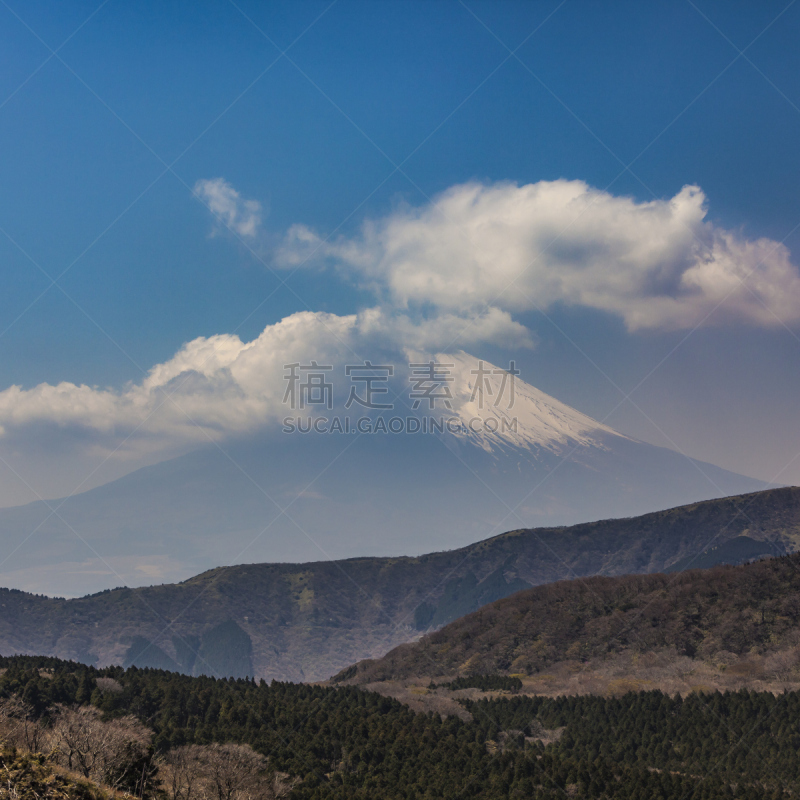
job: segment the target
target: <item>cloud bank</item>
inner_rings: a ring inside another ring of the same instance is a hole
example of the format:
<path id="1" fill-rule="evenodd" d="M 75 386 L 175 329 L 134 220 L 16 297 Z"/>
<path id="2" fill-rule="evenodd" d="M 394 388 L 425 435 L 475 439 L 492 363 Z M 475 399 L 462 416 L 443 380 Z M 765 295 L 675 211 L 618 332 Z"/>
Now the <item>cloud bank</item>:
<path id="1" fill-rule="evenodd" d="M 15 385 L 0 393 L 0 428 L 6 437 L 22 429 L 55 425 L 83 440 L 87 433 L 94 434 L 87 440 L 100 448 L 111 448 L 131 436 L 123 451 L 137 455 L 154 447 L 163 449 L 182 443 L 204 443 L 276 423 L 283 409 L 284 364 L 295 361 L 337 364 L 354 359 L 360 325 L 358 317 L 302 312 L 267 327 L 257 339 L 243 343 L 238 336 L 226 334 L 199 338 L 184 345 L 169 361 L 154 366 L 141 382 L 129 384 L 120 390 L 103 389 L 64 382 L 57 385 L 42 384 L 27 390 Z"/>
<path id="2" fill-rule="evenodd" d="M 198 338 L 184 345 L 170 360 L 152 367 L 142 381 L 114 390 L 63 382 L 57 385 L 41 384 L 28 390 L 16 385 L 0 392 L 0 442 L 53 439 L 53 429 L 59 429 L 58 447 L 91 448 L 98 457 L 113 452 L 116 459 L 136 459 L 160 452 L 172 454 L 186 448 L 251 433 L 279 429 L 282 418 L 294 412 L 285 403 L 287 364 L 315 362 L 333 367 L 330 379 L 336 381 L 336 407 L 340 410 L 344 401 L 345 365 L 365 362 L 398 364 L 427 357 L 430 341 L 453 338 L 464 325 L 464 319 L 444 316 L 421 326 L 402 316 L 386 317 L 381 309 L 369 309 L 361 314 L 342 316 L 320 312 L 299 312 L 265 328 L 256 340 L 244 343 L 238 336 L 227 334 Z M 504 315 L 488 314 L 474 322 L 467 340 L 491 338 L 498 330 L 517 329 Z M 397 378 L 401 389 L 405 385 L 405 375 Z M 400 348 L 396 342 L 401 339 L 411 346 Z"/>
<path id="3" fill-rule="evenodd" d="M 363 225 L 359 236 L 326 243 L 308 227 L 297 225 L 289 230 L 276 258 L 286 268 L 325 258 L 350 278 L 371 289 L 388 305 L 406 310 L 425 305 L 450 314 L 467 316 L 488 308 L 512 314 L 537 309 L 547 309 L 558 303 L 604 311 L 622 318 L 629 331 L 649 329 L 687 329 L 698 325 L 740 322 L 763 326 L 786 324 L 800 320 L 800 275 L 784 245 L 768 239 L 751 240 L 708 221 L 706 196 L 697 186 L 686 186 L 672 199 L 641 202 L 592 188 L 582 181 L 558 180 L 527 185 L 470 183 L 454 186 L 423 207 L 403 209 Z"/>
<path id="4" fill-rule="evenodd" d="M 728 322 L 765 326 L 795 323 L 800 317 L 800 277 L 785 246 L 767 239 L 751 240 L 708 221 L 706 198 L 698 187 L 687 187 L 670 199 L 641 203 L 591 188 L 583 182 L 562 180 L 529 185 L 469 183 L 453 187 L 422 208 L 403 207 L 382 218 L 365 222 L 357 235 L 328 242 L 305 226 L 291 227 L 274 256 L 274 263 L 283 269 L 308 268 L 323 261 L 336 268 L 344 279 L 373 290 L 374 306 L 346 316 L 304 310 L 266 327 L 258 338 L 248 343 L 229 333 L 199 338 L 182 346 L 171 359 L 152 368 L 142 380 L 114 390 L 66 383 L 0 390 L 0 446 L 26 448 L 34 441 L 54 441 L 118 459 L 136 459 L 278 427 L 286 408 L 283 404 L 285 363 L 316 361 L 337 366 L 390 359 L 399 365 L 413 353 L 452 352 L 486 342 L 517 348 L 534 346 L 534 335 L 514 317 L 522 312 L 562 304 L 600 310 L 621 318 L 631 331 L 674 329 Z M 230 184 L 219 178 L 197 182 L 195 192 L 207 203 L 218 224 L 256 242 L 262 236 L 260 203 L 243 198 Z"/>

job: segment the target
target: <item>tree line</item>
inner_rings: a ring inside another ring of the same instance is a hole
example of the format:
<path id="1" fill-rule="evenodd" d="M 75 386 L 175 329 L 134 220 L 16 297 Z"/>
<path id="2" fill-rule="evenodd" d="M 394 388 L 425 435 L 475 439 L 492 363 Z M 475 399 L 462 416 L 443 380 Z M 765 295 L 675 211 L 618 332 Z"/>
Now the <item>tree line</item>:
<path id="1" fill-rule="evenodd" d="M 800 792 L 800 695 L 744 692 L 672 698 L 657 692 L 632 693 L 620 698 L 554 698 L 515 696 L 465 703 L 473 720 L 416 713 L 392 699 L 356 688 L 185 676 L 160 670 L 113 667 L 101 670 L 46 657 L 0 658 L 0 731 L 22 749 L 52 748 L 53 758 L 117 788 L 145 798 L 172 800 L 240 800 L 286 796 L 298 800 L 508 798 L 548 800 L 570 796 L 615 799 L 711 800 L 788 797 Z"/>

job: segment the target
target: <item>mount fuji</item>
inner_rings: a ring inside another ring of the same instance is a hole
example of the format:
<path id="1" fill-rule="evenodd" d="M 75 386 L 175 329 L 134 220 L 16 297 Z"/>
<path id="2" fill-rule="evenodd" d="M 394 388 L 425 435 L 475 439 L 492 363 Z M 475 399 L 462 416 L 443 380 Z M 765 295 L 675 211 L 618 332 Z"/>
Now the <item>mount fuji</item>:
<path id="1" fill-rule="evenodd" d="M 69 498 L 0 510 L 0 585 L 48 595 L 77 596 L 121 585 L 138 586 L 182 580 L 214 566 L 237 563 L 326 561 L 357 556 L 406 555 L 456 548 L 509 529 L 573 524 L 602 518 L 627 517 L 697 501 L 767 489 L 767 484 L 626 436 L 518 380 L 513 382 L 513 406 L 508 401 L 507 373 L 462 352 L 436 356 L 451 365 L 452 390 L 444 429 L 410 434 L 261 434 L 212 446 L 136 471 L 120 479 Z M 414 411 L 419 419 L 433 412 Z M 482 384 L 474 386 L 478 369 Z"/>

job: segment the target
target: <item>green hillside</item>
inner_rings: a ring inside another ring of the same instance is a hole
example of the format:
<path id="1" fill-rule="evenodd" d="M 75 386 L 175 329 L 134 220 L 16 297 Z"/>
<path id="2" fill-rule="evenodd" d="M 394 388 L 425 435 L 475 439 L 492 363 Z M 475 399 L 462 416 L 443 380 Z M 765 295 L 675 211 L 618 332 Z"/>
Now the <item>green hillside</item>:
<path id="1" fill-rule="evenodd" d="M 658 572 L 673 565 L 694 566 L 694 557 L 713 558 L 712 547 L 721 560 L 741 558 L 738 536 L 757 543 L 755 549 L 778 554 L 794 550 L 800 542 L 800 489 L 788 488 L 700 503 L 629 519 L 600 521 L 571 527 L 512 531 L 461 549 L 417 557 L 365 558 L 304 564 L 257 564 L 215 569 L 179 584 L 109 591 L 78 599 L 57 599 L 0 589 L 0 653 L 43 653 L 95 665 L 124 664 L 180 669 L 191 674 L 248 675 L 269 679 L 322 680 L 360 659 L 379 657 L 396 646 L 521 589 L 573 577 Z M 719 547 L 733 541 L 732 549 Z"/>
<path id="2" fill-rule="evenodd" d="M 470 712 L 466 719 L 414 713 L 396 701 L 352 687 L 341 688 L 192 677 L 155 670 L 110 668 L 102 671 L 54 659 L 19 657 L 0 659 L 0 736 L 14 730 L 7 709 L 43 731 L 58 730 L 61 715 L 92 721 L 84 749 L 109 749 L 109 730 L 136 730 L 149 746 L 139 755 L 140 769 L 130 774 L 131 794 L 153 800 L 186 800 L 190 778 L 196 796 L 304 800 L 457 800 L 589 798 L 600 800 L 719 800 L 793 797 L 800 789 L 800 692 L 694 693 L 684 698 L 656 692 L 629 693 L 621 697 L 506 697 L 463 702 Z M 0 750 L 0 769 L 6 769 L 0 797 L 101 799 L 99 793 L 73 791 L 45 765 L 44 758 Z M 124 736 L 111 750 L 110 766 L 125 762 L 127 751 Z M 43 737 L 49 760 L 64 760 L 65 751 Z M 20 791 L 32 773 L 35 795 Z M 140 775 L 147 775 L 147 785 L 135 788 Z M 221 785 L 232 788 L 230 794 L 216 794 Z M 113 781 L 115 772 L 98 772 Z M 47 793 L 47 785 L 63 791 Z"/>

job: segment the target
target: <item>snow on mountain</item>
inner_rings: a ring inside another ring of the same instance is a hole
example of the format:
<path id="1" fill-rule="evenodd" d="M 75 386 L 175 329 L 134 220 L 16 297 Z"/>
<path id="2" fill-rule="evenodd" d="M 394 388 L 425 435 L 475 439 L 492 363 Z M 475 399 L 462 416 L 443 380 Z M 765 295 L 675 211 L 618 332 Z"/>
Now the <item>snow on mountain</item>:
<path id="1" fill-rule="evenodd" d="M 460 350 L 457 354 L 437 354 L 437 362 L 454 365 L 449 373 L 452 377 L 453 411 L 463 424 L 453 435 L 461 440 L 478 446 L 488 452 L 496 452 L 510 446 L 522 449 L 544 449 L 557 454 L 564 452 L 565 447 L 586 446 L 604 447 L 602 434 L 621 436 L 618 432 L 548 395 L 487 361 L 480 360 Z"/>

